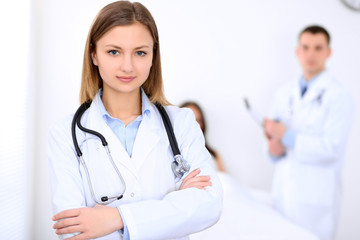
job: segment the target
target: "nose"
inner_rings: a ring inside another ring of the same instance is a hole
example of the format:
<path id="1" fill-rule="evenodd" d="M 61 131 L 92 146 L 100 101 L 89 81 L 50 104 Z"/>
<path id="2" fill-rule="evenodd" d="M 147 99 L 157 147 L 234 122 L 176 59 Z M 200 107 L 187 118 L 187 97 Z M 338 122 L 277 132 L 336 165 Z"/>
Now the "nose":
<path id="1" fill-rule="evenodd" d="M 121 58 L 120 70 L 123 72 L 127 73 L 131 73 L 133 70 L 133 59 L 131 54 L 124 54 L 122 60 Z"/>

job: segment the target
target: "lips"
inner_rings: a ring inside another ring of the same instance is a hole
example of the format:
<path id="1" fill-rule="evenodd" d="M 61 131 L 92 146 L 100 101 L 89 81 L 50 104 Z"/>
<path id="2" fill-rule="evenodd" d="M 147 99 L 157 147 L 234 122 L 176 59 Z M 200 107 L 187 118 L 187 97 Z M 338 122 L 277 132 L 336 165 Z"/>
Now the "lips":
<path id="1" fill-rule="evenodd" d="M 132 76 L 116 76 L 116 78 L 122 82 L 123 82 L 127 83 L 132 81 L 132 80 L 136 78 Z"/>

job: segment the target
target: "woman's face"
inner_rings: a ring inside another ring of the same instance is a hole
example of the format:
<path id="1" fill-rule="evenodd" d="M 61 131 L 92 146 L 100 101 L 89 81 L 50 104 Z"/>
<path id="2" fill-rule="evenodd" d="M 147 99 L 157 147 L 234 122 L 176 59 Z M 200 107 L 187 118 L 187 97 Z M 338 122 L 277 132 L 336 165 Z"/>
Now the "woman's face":
<path id="1" fill-rule="evenodd" d="M 148 77 L 152 65 L 153 53 L 153 39 L 148 29 L 142 24 L 137 22 L 133 24 L 125 26 L 118 26 L 111 29 L 102 36 L 96 43 L 96 50 L 91 54 L 94 65 L 98 66 L 99 72 L 103 82 L 103 91 L 124 94 L 138 93 L 139 89 Z"/>

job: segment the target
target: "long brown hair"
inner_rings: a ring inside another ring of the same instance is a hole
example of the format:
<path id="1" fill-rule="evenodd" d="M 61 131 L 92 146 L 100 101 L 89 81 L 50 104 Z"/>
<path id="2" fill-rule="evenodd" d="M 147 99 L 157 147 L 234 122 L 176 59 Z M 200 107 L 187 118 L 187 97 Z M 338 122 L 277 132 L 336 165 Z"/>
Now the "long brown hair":
<path id="1" fill-rule="evenodd" d="M 117 1 L 105 6 L 97 15 L 93 22 L 88 35 L 85 47 L 83 62 L 82 76 L 80 94 L 80 104 L 88 100 L 92 100 L 98 91 L 103 86 L 103 82 L 98 71 L 98 67 L 94 65 L 92 60 L 91 55 L 96 49 L 96 42 L 107 32 L 114 27 L 129 25 L 138 22 L 146 26 L 153 38 L 154 43 L 153 50 L 153 59 L 152 66 L 150 70 L 148 78 L 142 86 L 145 92 L 153 103 L 158 102 L 163 105 L 168 105 L 169 103 L 164 96 L 161 66 L 160 51 L 158 31 L 154 20 L 150 12 L 140 3 L 136 2 L 132 3 L 127 1 Z"/>

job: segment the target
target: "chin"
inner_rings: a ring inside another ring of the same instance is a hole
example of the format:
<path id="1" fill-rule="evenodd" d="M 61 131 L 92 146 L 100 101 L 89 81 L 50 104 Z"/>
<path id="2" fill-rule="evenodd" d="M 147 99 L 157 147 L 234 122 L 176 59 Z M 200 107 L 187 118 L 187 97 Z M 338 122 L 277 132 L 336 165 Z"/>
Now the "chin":
<path id="1" fill-rule="evenodd" d="M 311 66 L 313 67 L 308 67 L 306 70 L 306 72 L 313 74 L 319 72 L 319 68 L 315 67 Z"/>

